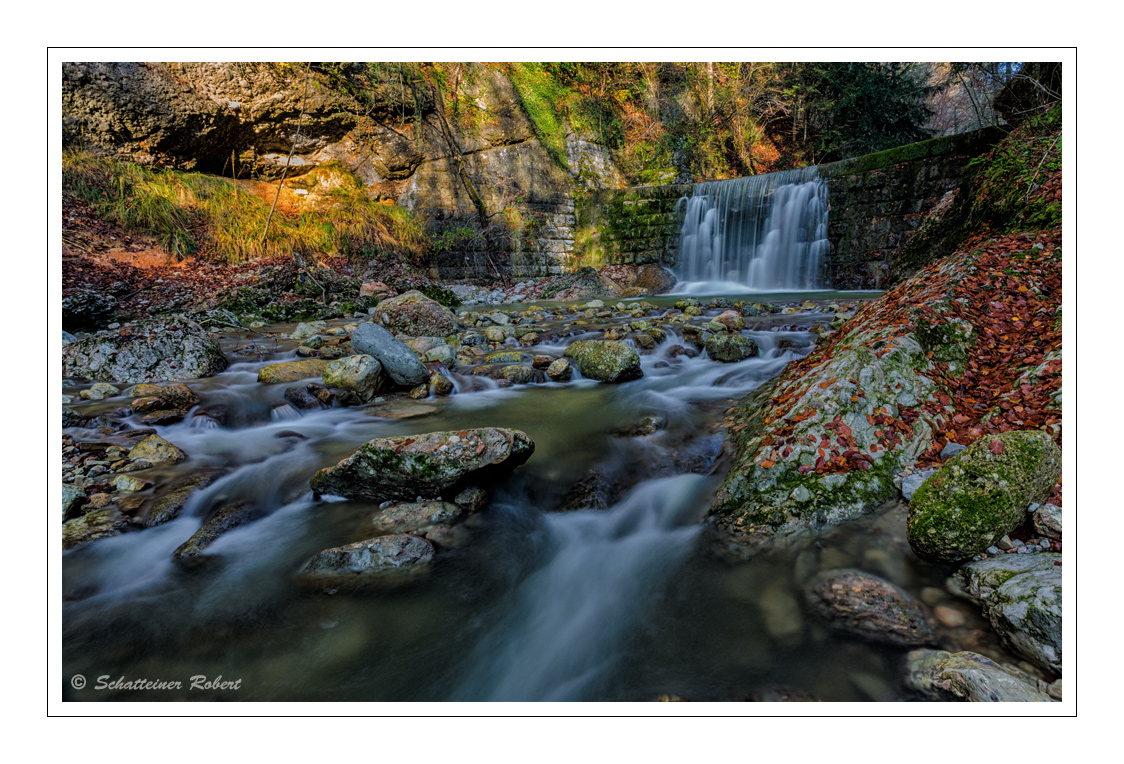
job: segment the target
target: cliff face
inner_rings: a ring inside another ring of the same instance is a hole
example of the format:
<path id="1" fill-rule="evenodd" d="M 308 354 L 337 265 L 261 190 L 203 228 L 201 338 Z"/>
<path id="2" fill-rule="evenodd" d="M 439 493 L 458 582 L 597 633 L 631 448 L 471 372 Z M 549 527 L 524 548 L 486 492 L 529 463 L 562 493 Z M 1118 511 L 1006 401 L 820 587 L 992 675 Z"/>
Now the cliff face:
<path id="1" fill-rule="evenodd" d="M 462 233 L 434 263 L 435 274 L 450 278 L 482 276 L 479 254 L 488 247 L 499 266 L 517 278 L 564 271 L 573 247 L 574 190 L 624 186 L 625 180 L 606 149 L 575 133 L 566 135 L 564 157 L 543 146 L 512 82 L 500 70 L 465 64 L 452 99 L 415 69 L 390 65 L 336 65 L 312 66 L 260 63 L 119 63 L 66 63 L 63 67 L 63 145 L 80 146 L 138 163 L 200 171 L 238 178 L 277 179 L 289 160 L 289 177 L 335 162 L 356 176 L 373 196 L 395 201 L 425 218 L 435 233 L 456 228 Z M 480 215 L 465 180 L 484 202 L 493 236 L 480 236 Z"/>

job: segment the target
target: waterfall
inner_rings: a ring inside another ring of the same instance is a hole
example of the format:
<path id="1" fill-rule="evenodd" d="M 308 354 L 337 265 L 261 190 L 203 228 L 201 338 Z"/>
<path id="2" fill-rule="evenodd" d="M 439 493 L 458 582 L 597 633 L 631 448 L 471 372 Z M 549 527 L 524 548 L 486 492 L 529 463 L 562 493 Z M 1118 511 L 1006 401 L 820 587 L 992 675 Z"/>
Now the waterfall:
<path id="1" fill-rule="evenodd" d="M 680 199 L 678 211 L 683 217 L 680 239 L 679 266 L 680 291 L 688 292 L 805 290 L 824 288 L 823 260 L 830 247 L 827 237 L 828 198 L 826 184 L 819 178 L 815 166 L 805 169 L 696 184 L 691 196 Z"/>

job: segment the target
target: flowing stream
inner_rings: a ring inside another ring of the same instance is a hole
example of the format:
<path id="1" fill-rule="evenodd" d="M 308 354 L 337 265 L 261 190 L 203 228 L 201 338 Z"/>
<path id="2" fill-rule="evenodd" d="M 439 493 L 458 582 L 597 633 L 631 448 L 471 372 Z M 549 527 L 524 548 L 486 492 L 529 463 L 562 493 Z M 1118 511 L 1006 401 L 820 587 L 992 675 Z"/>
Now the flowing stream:
<path id="1" fill-rule="evenodd" d="M 825 700 L 896 700 L 904 695 L 899 678 L 903 651 L 843 639 L 804 617 L 802 586 L 821 569 L 855 566 L 882 576 L 915 593 L 941 584 L 943 572 L 910 556 L 898 505 L 841 530 L 831 541 L 741 563 L 717 556 L 702 520 L 725 471 L 717 425 L 726 407 L 813 348 L 811 326 L 832 316 L 814 312 L 765 316 L 745 332 L 761 346 L 761 356 L 730 364 L 672 354 L 676 334 L 642 357 L 643 378 L 617 386 L 587 380 L 499 387 L 458 368 L 457 395 L 424 400 L 390 399 L 360 407 L 299 412 L 285 403 L 282 386 L 255 382 L 261 365 L 294 358 L 293 342 L 263 343 L 257 335 L 231 333 L 223 341 L 232 365 L 221 375 L 189 383 L 203 400 L 183 422 L 155 429 L 191 456 L 171 470 L 178 476 L 211 469 L 220 477 L 195 493 L 179 517 L 167 524 L 86 544 L 63 554 L 63 676 L 85 675 L 90 685 L 67 696 L 79 700 L 575 700 L 650 700 L 666 694 L 692 700 L 744 700 L 794 688 Z M 317 469 L 337 462 L 370 438 L 481 426 L 514 427 L 528 432 L 537 446 L 531 459 L 489 492 L 491 502 L 465 522 L 466 543 L 440 550 L 426 577 L 395 588 L 363 593 L 317 593 L 294 585 L 293 574 L 318 551 L 369 537 L 364 525 L 379 508 L 367 502 L 312 497 L 308 480 Z M 220 537 L 193 567 L 174 564 L 171 555 L 218 505 L 241 499 L 257 506 L 259 518 Z M 181 681 L 180 689 L 140 691 L 121 687 L 92 690 L 97 677 Z M 195 676 L 239 682 L 237 689 L 190 689 Z M 559 354 L 567 341 L 593 336 L 578 331 L 528 352 Z M 86 414 L 129 405 L 125 395 L 87 407 Z M 660 423 L 653 433 L 628 432 L 647 416 Z M 71 428 L 78 438 L 96 434 Z"/>

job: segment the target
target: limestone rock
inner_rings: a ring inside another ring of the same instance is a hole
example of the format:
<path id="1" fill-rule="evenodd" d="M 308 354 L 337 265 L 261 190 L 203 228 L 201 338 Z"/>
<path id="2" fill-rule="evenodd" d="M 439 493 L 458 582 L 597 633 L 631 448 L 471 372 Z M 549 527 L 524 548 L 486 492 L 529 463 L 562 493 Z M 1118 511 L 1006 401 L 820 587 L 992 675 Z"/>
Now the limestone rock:
<path id="1" fill-rule="evenodd" d="M 810 583 L 807 593 L 807 601 L 811 611 L 840 631 L 869 640 L 901 645 L 932 645 L 935 635 L 919 604 L 888 582 L 855 570 L 834 570 L 823 573 Z"/>
<path id="2" fill-rule="evenodd" d="M 63 351 L 63 376 L 127 383 L 182 380 L 211 376 L 226 369 L 227 361 L 216 341 L 195 322 L 179 317 L 142 321 L 113 332 L 100 332 L 70 344 Z"/>
<path id="3" fill-rule="evenodd" d="M 572 360 L 584 377 L 606 382 L 617 383 L 638 379 L 643 375 L 639 355 L 636 350 L 623 342 L 608 340 L 586 340 L 571 343 L 565 350 L 564 356 Z"/>
<path id="4" fill-rule="evenodd" d="M 971 652 L 950 653 L 945 651 L 921 649 L 910 652 L 907 657 L 907 683 L 914 689 L 937 700 L 953 699 L 972 702 L 1052 702 L 1050 696 L 1004 669 L 987 657 Z"/>
<path id="5" fill-rule="evenodd" d="M 1039 431 L 1014 431 L 981 438 L 950 459 L 918 488 L 911 501 L 908 523 L 909 542 L 915 553 L 925 559 L 942 562 L 958 561 L 983 551 L 1024 522 L 1028 504 L 1045 500 L 1061 475 L 1061 452 L 1047 433 Z"/>
<path id="6" fill-rule="evenodd" d="M 454 503 L 437 500 L 424 500 L 419 502 L 398 503 L 385 508 L 371 518 L 368 528 L 377 534 L 415 533 L 440 525 L 447 525 L 460 520 L 464 511 Z"/>
<path id="7" fill-rule="evenodd" d="M 355 453 L 334 466 L 319 470 L 310 481 L 313 492 L 367 500 L 435 498 L 469 480 L 474 484 L 507 473 L 527 460 L 534 451 L 534 442 L 523 431 L 494 428 L 482 428 L 455 432 L 433 432 L 409 437 L 401 436 L 374 439 L 363 446 Z"/>
<path id="8" fill-rule="evenodd" d="M 64 295 L 62 301 L 62 325 L 65 330 L 73 331 L 98 329 L 104 327 L 110 320 L 117 307 L 117 300 L 112 296 L 85 289 L 79 289 Z"/>

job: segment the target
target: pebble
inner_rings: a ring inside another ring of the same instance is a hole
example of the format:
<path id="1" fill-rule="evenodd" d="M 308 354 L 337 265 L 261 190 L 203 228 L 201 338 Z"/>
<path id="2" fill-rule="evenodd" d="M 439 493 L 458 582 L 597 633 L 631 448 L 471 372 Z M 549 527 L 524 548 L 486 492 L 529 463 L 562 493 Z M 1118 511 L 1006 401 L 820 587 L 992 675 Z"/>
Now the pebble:
<path id="1" fill-rule="evenodd" d="M 934 607 L 934 614 L 940 623 L 947 628 L 955 628 L 964 625 L 966 621 L 965 616 L 961 610 L 948 606 L 943 605 Z"/>

